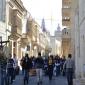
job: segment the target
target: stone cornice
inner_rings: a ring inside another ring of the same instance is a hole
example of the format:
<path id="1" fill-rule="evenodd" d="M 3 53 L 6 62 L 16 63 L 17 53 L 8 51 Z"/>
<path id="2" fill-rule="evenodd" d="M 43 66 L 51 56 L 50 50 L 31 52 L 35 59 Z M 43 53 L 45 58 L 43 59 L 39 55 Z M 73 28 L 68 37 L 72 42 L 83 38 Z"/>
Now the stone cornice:
<path id="1" fill-rule="evenodd" d="M 17 7 L 18 10 L 20 10 L 23 13 L 24 11 L 27 12 L 27 10 L 24 8 L 23 4 L 19 3 L 17 0 L 11 0 L 9 1 L 10 5 L 13 7 L 13 4 Z M 12 4 L 12 3 L 14 3 Z"/>
<path id="2" fill-rule="evenodd" d="M 13 8 L 14 7 L 12 3 L 9 1 L 9 5 Z"/>

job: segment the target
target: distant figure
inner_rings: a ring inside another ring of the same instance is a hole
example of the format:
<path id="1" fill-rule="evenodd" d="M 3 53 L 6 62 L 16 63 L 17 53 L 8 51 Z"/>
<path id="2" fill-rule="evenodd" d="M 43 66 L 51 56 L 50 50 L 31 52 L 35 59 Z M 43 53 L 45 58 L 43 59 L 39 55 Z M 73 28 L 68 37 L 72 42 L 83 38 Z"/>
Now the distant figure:
<path id="1" fill-rule="evenodd" d="M 64 77 L 66 75 L 65 72 L 66 74 L 66 70 L 65 67 L 63 71 L 63 66 L 65 62 L 66 61 L 65 56 L 63 56 L 61 62 L 61 72 Z"/>
<path id="2" fill-rule="evenodd" d="M 64 68 L 66 68 L 66 73 L 68 85 L 73 85 L 73 78 L 74 68 L 75 64 L 74 66 L 74 60 L 72 59 L 72 55 L 70 54 L 68 54 L 68 58 L 65 62 L 64 64 Z"/>
<path id="3" fill-rule="evenodd" d="M 60 74 L 60 58 L 57 54 L 55 62 L 56 61 L 55 63 L 56 69 L 56 76 L 59 76 Z"/>
<path id="4" fill-rule="evenodd" d="M 49 80 L 52 80 L 53 72 L 53 55 L 50 55 L 48 58 L 48 72 Z"/>
<path id="5" fill-rule="evenodd" d="M 17 72 L 18 68 L 17 70 L 18 66 L 18 62 L 16 54 L 14 54 L 13 57 L 14 63 L 13 68 L 14 66 L 14 71 L 13 75 L 14 79 L 15 79 Z"/>
<path id="6" fill-rule="evenodd" d="M 22 75 L 24 75 L 24 61 L 25 57 L 23 56 L 20 62 L 20 64 L 22 68 Z"/>

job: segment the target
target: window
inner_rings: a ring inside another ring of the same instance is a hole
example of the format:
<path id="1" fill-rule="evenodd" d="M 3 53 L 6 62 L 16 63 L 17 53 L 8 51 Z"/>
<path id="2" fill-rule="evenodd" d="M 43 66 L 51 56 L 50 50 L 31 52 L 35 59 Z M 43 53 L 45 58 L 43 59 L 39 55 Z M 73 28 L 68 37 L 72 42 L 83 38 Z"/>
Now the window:
<path id="1" fill-rule="evenodd" d="M 61 20 L 66 21 L 70 21 L 70 17 L 65 17 Z"/>
<path id="2" fill-rule="evenodd" d="M 17 46 L 16 45 L 16 42 L 13 42 L 13 47 Z"/>
<path id="3" fill-rule="evenodd" d="M 66 8 L 67 9 L 71 7 L 69 6 L 65 6 L 62 8 Z"/>

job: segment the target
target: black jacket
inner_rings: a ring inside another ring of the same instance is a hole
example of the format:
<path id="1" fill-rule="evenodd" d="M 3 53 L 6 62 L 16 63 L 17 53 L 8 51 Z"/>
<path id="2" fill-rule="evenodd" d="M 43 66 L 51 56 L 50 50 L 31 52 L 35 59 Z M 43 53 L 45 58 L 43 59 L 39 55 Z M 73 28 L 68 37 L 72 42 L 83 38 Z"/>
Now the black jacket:
<path id="1" fill-rule="evenodd" d="M 44 61 L 42 57 L 38 57 L 35 61 L 36 64 L 36 68 L 43 68 L 44 64 Z"/>
<path id="2" fill-rule="evenodd" d="M 24 58 L 23 63 L 24 63 L 23 66 L 24 69 L 28 70 L 32 68 L 32 64 L 31 59 L 27 58 L 28 59 Z"/>

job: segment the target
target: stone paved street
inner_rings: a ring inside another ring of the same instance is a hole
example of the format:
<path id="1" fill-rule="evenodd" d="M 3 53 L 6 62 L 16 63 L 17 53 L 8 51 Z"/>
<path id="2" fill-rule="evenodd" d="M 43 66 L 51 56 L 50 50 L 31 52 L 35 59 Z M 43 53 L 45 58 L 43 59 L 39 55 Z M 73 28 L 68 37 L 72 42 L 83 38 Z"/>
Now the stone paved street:
<path id="1" fill-rule="evenodd" d="M 50 82 L 49 83 L 48 77 L 43 77 L 43 85 L 67 85 L 67 82 L 65 77 L 60 76 L 58 77 L 53 77 L 53 80 Z M 17 76 L 15 81 L 14 81 L 13 85 L 23 85 L 23 79 L 22 75 L 18 75 L 20 76 Z M 37 85 L 37 81 L 36 83 L 37 79 L 36 81 L 36 76 L 34 77 L 30 77 L 29 81 L 29 85 Z"/>
<path id="2" fill-rule="evenodd" d="M 50 83 L 48 78 L 49 77 L 45 76 L 43 78 L 43 85 L 67 85 L 67 82 L 65 77 L 61 76 L 57 77 L 53 77 L 53 79 Z M 23 85 L 23 75 L 22 77 L 21 73 L 17 76 L 16 76 L 15 80 L 12 85 Z M 33 76 L 29 78 L 29 84 L 27 85 L 37 85 L 37 81 L 36 76 Z M 1 85 L 1 81 L 0 84 Z M 0 77 L 1 77 L 1 76 L 0 75 Z M 1 80 L 1 79 L 0 78 L 0 80 Z"/>

